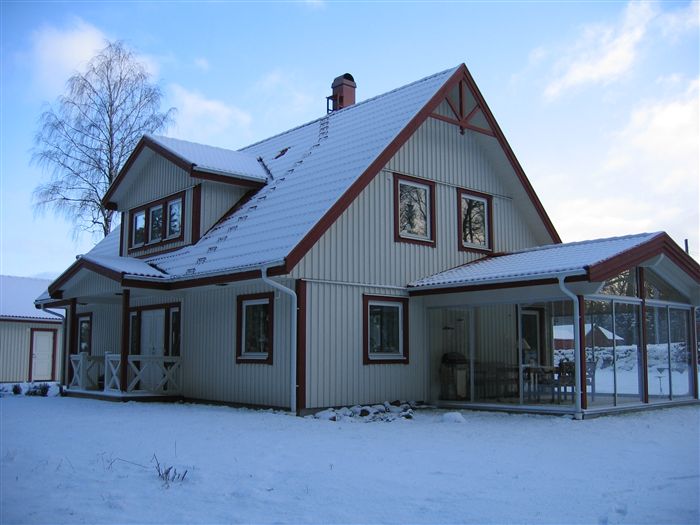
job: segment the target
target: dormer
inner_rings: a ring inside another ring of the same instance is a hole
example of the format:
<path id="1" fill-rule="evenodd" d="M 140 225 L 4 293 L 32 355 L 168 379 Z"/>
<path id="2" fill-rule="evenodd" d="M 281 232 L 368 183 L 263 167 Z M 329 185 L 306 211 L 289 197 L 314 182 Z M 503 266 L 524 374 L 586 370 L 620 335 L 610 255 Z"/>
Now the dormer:
<path id="1" fill-rule="evenodd" d="M 254 157 L 245 153 L 159 136 L 145 134 L 106 193 L 103 203 L 107 208 L 121 212 L 122 225 L 120 247 L 120 255 L 138 257 L 158 254 L 196 243 L 202 235 L 251 192 L 255 192 L 267 182 L 267 171 L 263 164 Z"/>

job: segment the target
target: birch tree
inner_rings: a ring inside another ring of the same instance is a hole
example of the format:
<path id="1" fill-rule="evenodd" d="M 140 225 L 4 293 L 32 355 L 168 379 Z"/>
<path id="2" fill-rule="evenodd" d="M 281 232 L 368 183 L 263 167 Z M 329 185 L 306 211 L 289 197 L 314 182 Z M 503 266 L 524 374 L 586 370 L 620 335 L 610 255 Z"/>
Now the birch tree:
<path id="1" fill-rule="evenodd" d="M 105 208 L 102 203 L 103 196 L 144 133 L 154 133 L 164 130 L 172 120 L 175 110 L 160 111 L 162 93 L 159 87 L 153 83 L 145 67 L 122 42 L 111 42 L 90 61 L 84 73 L 77 73 L 68 79 L 65 94 L 58 98 L 56 104 L 42 113 L 31 159 L 49 174 L 50 180 L 36 186 L 33 196 L 35 208 L 40 211 L 50 209 L 72 221 L 75 226 L 75 233 L 89 232 L 106 236 L 113 226 L 114 212 Z"/>

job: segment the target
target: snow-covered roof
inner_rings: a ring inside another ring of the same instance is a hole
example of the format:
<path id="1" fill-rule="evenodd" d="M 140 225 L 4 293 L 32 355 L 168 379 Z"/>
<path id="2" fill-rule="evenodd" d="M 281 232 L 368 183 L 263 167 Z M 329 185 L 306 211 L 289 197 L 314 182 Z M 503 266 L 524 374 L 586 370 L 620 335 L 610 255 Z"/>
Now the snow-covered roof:
<path id="1" fill-rule="evenodd" d="M 570 325 L 557 325 L 553 326 L 554 339 L 563 340 L 574 340 L 574 334 L 573 325 L 569 324 Z M 604 336 L 610 340 L 614 338 L 619 341 L 624 340 L 620 335 L 615 335 L 610 331 L 600 326 L 596 326 L 596 329 L 600 331 Z M 585 323 L 585 334 L 588 335 L 592 328 L 592 323 Z"/>
<path id="2" fill-rule="evenodd" d="M 484 258 L 410 283 L 408 287 L 425 288 L 443 288 L 472 285 L 535 280 L 563 276 L 587 275 L 588 267 L 598 264 L 647 242 L 663 233 L 657 232 L 594 240 L 542 246 L 505 255 Z"/>
<path id="3" fill-rule="evenodd" d="M 256 157 L 246 153 L 217 147 L 200 144 L 168 137 L 153 135 L 147 135 L 148 138 L 173 154 L 191 164 L 198 170 L 223 175 L 228 175 L 265 183 L 268 177 L 263 167 Z"/>
<path id="4" fill-rule="evenodd" d="M 34 308 L 34 300 L 41 295 L 45 293 L 52 280 L 35 278 L 0 275 L 0 318 L 23 319 L 35 319 L 43 321 L 52 321 L 61 322 L 60 318 L 47 312 Z"/>

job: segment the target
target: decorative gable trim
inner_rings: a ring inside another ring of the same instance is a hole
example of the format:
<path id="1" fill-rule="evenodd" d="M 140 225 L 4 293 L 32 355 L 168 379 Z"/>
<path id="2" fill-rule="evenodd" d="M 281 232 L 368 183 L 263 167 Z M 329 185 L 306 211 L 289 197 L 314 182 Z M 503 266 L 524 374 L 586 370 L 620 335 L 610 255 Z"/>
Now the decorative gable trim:
<path id="1" fill-rule="evenodd" d="M 466 66 L 462 63 L 429 101 L 408 123 L 349 188 L 291 251 L 286 259 L 285 270 L 289 273 L 349 206 L 414 133 L 434 112 L 437 107 L 447 98 L 450 91 L 456 87 L 461 90 L 467 87 L 477 102 L 479 110 L 483 113 L 494 136 L 498 141 L 554 243 L 562 242 L 556 230 L 501 130 L 481 94 Z M 475 114 L 472 108 L 458 123 L 469 130 Z M 486 129 L 479 129 L 481 133 Z M 454 108 L 458 114 L 458 109 Z"/>

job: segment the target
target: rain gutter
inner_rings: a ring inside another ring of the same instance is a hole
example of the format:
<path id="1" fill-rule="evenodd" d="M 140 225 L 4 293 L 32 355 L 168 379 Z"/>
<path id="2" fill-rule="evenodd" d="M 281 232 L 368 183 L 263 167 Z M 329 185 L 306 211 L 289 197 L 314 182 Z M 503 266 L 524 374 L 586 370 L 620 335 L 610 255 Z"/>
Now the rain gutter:
<path id="1" fill-rule="evenodd" d="M 580 313 L 578 297 L 566 287 L 564 280 L 570 274 L 561 274 L 557 277 L 560 290 L 571 299 L 573 303 L 574 352 L 575 366 L 575 389 L 576 393 L 575 398 L 575 419 L 579 420 L 583 419 L 583 415 L 581 403 L 581 356 L 582 352 L 581 345 L 580 322 Z"/>

